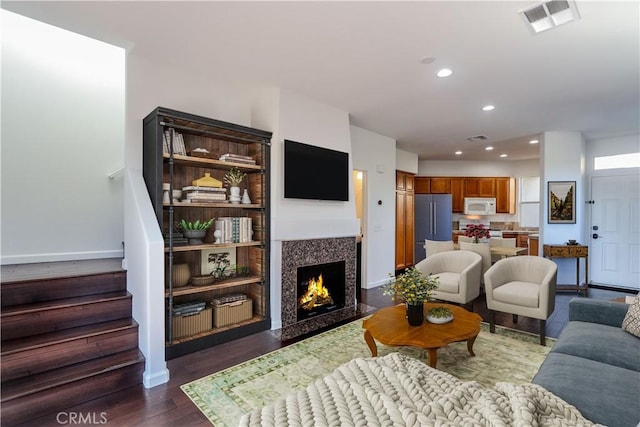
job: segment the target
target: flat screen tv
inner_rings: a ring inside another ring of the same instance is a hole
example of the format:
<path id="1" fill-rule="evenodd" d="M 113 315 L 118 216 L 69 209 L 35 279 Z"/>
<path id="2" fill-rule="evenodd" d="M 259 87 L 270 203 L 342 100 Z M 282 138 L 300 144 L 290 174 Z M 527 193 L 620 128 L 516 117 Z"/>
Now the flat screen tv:
<path id="1" fill-rule="evenodd" d="M 342 201 L 348 201 L 349 178 L 348 161 L 348 153 L 288 140 L 284 140 L 284 198 Z"/>

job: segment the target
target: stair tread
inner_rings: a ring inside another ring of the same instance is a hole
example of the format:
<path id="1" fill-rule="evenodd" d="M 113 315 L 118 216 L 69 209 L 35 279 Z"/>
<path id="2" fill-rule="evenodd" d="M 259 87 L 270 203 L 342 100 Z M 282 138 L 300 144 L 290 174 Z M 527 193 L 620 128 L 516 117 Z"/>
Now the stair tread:
<path id="1" fill-rule="evenodd" d="M 29 349 L 46 346 L 59 343 L 66 341 L 70 341 L 99 335 L 117 330 L 121 330 L 138 326 L 137 322 L 131 317 L 126 319 L 121 319 L 82 326 L 21 338 L 10 340 L 2 343 L 1 355 L 4 356 Z"/>
<path id="2" fill-rule="evenodd" d="M 24 264 L 4 265 L 0 266 L 0 271 L 3 283 L 12 282 L 17 282 L 29 280 L 41 280 L 45 279 L 83 276 L 104 273 L 127 271 L 122 268 L 122 258 L 105 258 L 103 259 L 93 259 L 87 260 L 65 261 Z"/>
<path id="3" fill-rule="evenodd" d="M 68 307 L 93 303 L 98 303 L 110 300 L 120 299 L 130 297 L 130 294 L 126 291 L 118 291 L 107 293 L 83 296 L 35 303 L 31 304 L 27 304 L 3 308 L 0 317 L 6 317 L 33 312 Z"/>
<path id="4" fill-rule="evenodd" d="M 49 389 L 110 371 L 123 367 L 139 363 L 144 361 L 144 357 L 140 351 L 136 348 L 100 358 L 45 372 L 4 382 L 2 384 L 1 402 L 7 402 L 11 400 L 37 392 Z"/>

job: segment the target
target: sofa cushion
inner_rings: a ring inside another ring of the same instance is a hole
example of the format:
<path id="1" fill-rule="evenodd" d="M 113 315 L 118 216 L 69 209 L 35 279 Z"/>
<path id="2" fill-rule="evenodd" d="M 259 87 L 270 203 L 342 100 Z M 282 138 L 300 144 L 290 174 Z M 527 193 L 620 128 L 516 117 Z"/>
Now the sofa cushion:
<path id="1" fill-rule="evenodd" d="M 552 348 L 552 352 L 568 354 L 640 372 L 640 339 L 625 332 L 620 328 L 587 322 L 571 321 L 562 331 L 558 340 Z"/>
<path id="2" fill-rule="evenodd" d="M 541 386 L 577 408 L 583 416 L 595 422 L 612 427 L 636 426 L 640 420 L 640 373 L 630 370 L 595 361 L 557 352 L 551 352 L 546 358 L 532 382 Z"/>
<path id="3" fill-rule="evenodd" d="M 633 301 L 628 310 L 623 320 L 622 327 L 623 330 L 637 337 L 640 337 L 640 297 L 636 297 Z"/>
<path id="4" fill-rule="evenodd" d="M 539 307 L 539 300 L 540 284 L 520 281 L 512 281 L 499 286 L 493 290 L 493 297 L 496 301 L 520 306 L 536 308 Z"/>

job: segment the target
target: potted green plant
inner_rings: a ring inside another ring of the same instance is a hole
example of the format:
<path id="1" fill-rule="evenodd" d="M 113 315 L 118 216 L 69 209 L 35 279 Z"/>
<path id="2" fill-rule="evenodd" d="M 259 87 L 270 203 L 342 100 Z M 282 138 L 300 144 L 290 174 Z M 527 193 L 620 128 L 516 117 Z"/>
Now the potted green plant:
<path id="1" fill-rule="evenodd" d="M 240 203 L 241 199 L 240 194 L 240 190 L 239 186 L 242 181 L 247 174 L 243 172 L 237 167 L 233 167 L 225 173 L 223 180 L 230 188 L 230 197 L 229 199 L 231 203 Z"/>
<path id="2" fill-rule="evenodd" d="M 407 268 L 403 273 L 396 276 L 389 274 L 391 279 L 383 288 L 383 295 L 391 295 L 393 300 L 400 298 L 406 303 L 407 317 L 410 325 L 416 326 L 422 324 L 424 317 L 424 302 L 431 299 L 433 291 L 439 287 L 439 278 L 430 274 L 425 274 L 415 267 Z"/>
<path id="3" fill-rule="evenodd" d="M 437 306 L 429 309 L 427 313 L 427 320 L 432 323 L 447 323 L 453 319 L 453 312 L 447 307 L 441 306 Z"/>
<path id="4" fill-rule="evenodd" d="M 188 242 L 191 245 L 203 244 L 202 238 L 206 235 L 206 231 L 212 226 L 214 222 L 214 218 L 210 219 L 205 221 L 195 220 L 197 221 L 189 221 L 182 219 L 178 224 L 178 228 L 182 231 L 183 235 L 189 239 Z"/>

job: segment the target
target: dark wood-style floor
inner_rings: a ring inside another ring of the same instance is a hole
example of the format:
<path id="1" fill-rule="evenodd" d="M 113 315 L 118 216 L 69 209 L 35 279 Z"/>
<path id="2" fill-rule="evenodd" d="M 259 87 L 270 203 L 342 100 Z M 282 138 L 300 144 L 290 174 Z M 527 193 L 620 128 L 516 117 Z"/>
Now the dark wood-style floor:
<path id="1" fill-rule="evenodd" d="M 292 343 L 279 341 L 270 330 L 256 334 L 169 361 L 168 366 L 172 377 L 168 383 L 149 389 L 139 386 L 81 405 L 66 410 L 61 419 L 65 421 L 69 420 L 69 414 L 78 414 L 86 419 L 91 416 L 98 423 L 106 418 L 108 426 L 178 426 L 183 427 L 212 425 L 179 388 L 183 384 L 216 372 Z M 579 296 L 574 292 L 562 292 L 557 294 L 555 311 L 547 321 L 547 336 L 557 337 L 568 321 L 568 306 L 570 299 Z M 369 311 L 394 304 L 388 296 L 383 295 L 380 288 L 362 291 L 361 303 L 371 307 L 363 311 Z M 538 333 L 538 321 L 521 317 L 517 324 L 512 323 L 512 315 L 496 313 L 496 324 L 534 333 Z M 589 298 L 608 299 L 623 297 L 629 293 L 593 288 L 589 292 Z M 483 295 L 474 302 L 473 310 L 488 321 L 488 313 Z M 55 414 L 32 422 L 27 425 L 52 426 L 60 426 Z"/>

